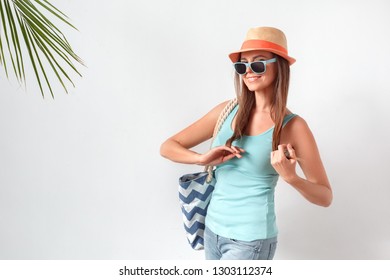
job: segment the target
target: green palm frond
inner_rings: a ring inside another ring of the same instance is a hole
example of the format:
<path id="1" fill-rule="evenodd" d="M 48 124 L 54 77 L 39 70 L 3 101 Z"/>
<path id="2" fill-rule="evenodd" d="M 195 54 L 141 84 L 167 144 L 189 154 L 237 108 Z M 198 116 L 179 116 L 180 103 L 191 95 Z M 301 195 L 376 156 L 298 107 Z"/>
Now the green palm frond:
<path id="1" fill-rule="evenodd" d="M 66 70 L 69 69 L 81 76 L 80 72 L 76 68 L 73 61 L 84 65 L 83 61 L 75 54 L 62 32 L 49 20 L 47 16 L 51 15 L 73 28 L 76 29 L 73 25 L 69 23 L 68 17 L 47 1 L 45 0 L 0 0 L 0 44 L 0 63 L 4 68 L 6 76 L 9 77 L 9 68 L 12 66 L 13 71 L 18 81 L 24 85 L 26 82 L 25 67 L 24 63 L 25 59 L 24 55 L 27 55 L 30 61 L 42 95 L 44 98 L 44 87 L 45 83 L 54 99 L 53 91 L 48 77 L 47 68 L 51 70 L 66 92 L 68 92 L 64 81 L 65 79 L 74 86 L 74 84 Z"/>

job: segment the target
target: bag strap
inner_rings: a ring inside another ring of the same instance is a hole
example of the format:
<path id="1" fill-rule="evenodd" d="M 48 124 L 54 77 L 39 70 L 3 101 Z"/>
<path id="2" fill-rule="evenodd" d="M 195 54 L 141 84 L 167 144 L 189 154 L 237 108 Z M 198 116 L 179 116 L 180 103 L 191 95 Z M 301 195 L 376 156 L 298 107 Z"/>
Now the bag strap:
<path id="1" fill-rule="evenodd" d="M 235 99 L 230 100 L 221 112 L 218 119 L 214 129 L 213 136 L 211 141 L 210 148 L 210 150 L 215 139 L 223 124 L 229 115 L 236 106 L 238 102 L 237 98 L 233 98 Z M 208 165 L 204 167 L 206 172 L 207 170 L 208 174 L 206 181 L 209 182 L 207 183 L 211 182 L 213 175 L 213 167 L 215 166 Z"/>

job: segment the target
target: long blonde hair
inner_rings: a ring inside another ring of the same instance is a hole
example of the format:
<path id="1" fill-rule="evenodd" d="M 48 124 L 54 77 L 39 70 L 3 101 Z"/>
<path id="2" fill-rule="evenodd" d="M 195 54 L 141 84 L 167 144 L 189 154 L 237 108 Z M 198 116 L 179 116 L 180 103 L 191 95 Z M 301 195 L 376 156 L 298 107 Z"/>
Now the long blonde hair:
<path id="1" fill-rule="evenodd" d="M 271 109 L 270 113 L 272 119 L 275 124 L 273 133 L 272 144 L 272 150 L 277 150 L 280 140 L 283 121 L 286 111 L 286 107 L 288 94 L 290 75 L 290 68 L 287 60 L 277 55 L 275 55 L 277 59 L 276 63 L 277 67 L 277 76 L 274 82 L 274 88 L 271 103 Z M 233 141 L 241 138 L 244 134 L 247 128 L 252 110 L 255 105 L 255 94 L 249 90 L 239 75 L 235 72 L 235 88 L 239 106 L 236 118 L 236 121 L 232 137 L 227 140 L 226 145 L 231 146 Z"/>

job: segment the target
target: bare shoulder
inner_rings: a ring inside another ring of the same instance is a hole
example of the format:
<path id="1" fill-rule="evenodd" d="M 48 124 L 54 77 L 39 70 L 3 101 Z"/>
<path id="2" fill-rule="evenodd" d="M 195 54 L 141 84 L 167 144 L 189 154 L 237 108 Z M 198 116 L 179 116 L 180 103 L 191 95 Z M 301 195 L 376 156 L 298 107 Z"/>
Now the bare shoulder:
<path id="1" fill-rule="evenodd" d="M 229 100 L 220 103 L 211 109 L 203 118 L 207 119 L 215 125 L 221 113 L 227 105 L 229 102 Z"/>
<path id="2" fill-rule="evenodd" d="M 286 125 L 285 127 L 290 129 L 293 130 L 305 130 L 310 128 L 305 120 L 305 119 L 298 115 L 297 115 L 291 119 Z"/>
<path id="3" fill-rule="evenodd" d="M 230 101 L 231 100 L 227 100 L 223 102 L 214 107 L 211 111 L 212 112 L 217 113 L 218 115 L 219 117 L 219 115 L 222 111 L 228 104 Z"/>
<path id="4" fill-rule="evenodd" d="M 286 143 L 290 143 L 293 145 L 298 142 L 303 142 L 301 141 L 305 139 L 310 140 L 314 140 L 313 134 L 312 133 L 307 122 L 300 116 L 298 115 L 294 117 L 284 126 L 282 133 L 282 138 L 281 140 Z"/>

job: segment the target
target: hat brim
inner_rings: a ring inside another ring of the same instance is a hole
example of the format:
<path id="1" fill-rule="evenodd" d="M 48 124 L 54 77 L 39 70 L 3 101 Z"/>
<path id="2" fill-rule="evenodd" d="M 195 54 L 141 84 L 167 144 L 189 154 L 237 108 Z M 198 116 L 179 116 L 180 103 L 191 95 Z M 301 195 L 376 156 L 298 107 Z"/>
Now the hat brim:
<path id="1" fill-rule="evenodd" d="M 240 58 L 241 53 L 246 52 L 257 50 L 268 51 L 276 54 L 282 57 L 288 61 L 289 63 L 289 65 L 291 65 L 296 62 L 296 58 L 295 60 L 294 58 L 289 56 L 284 52 L 279 51 L 272 48 L 250 48 L 246 49 L 242 49 L 240 50 L 229 54 L 229 57 L 233 63 L 237 62 Z"/>

